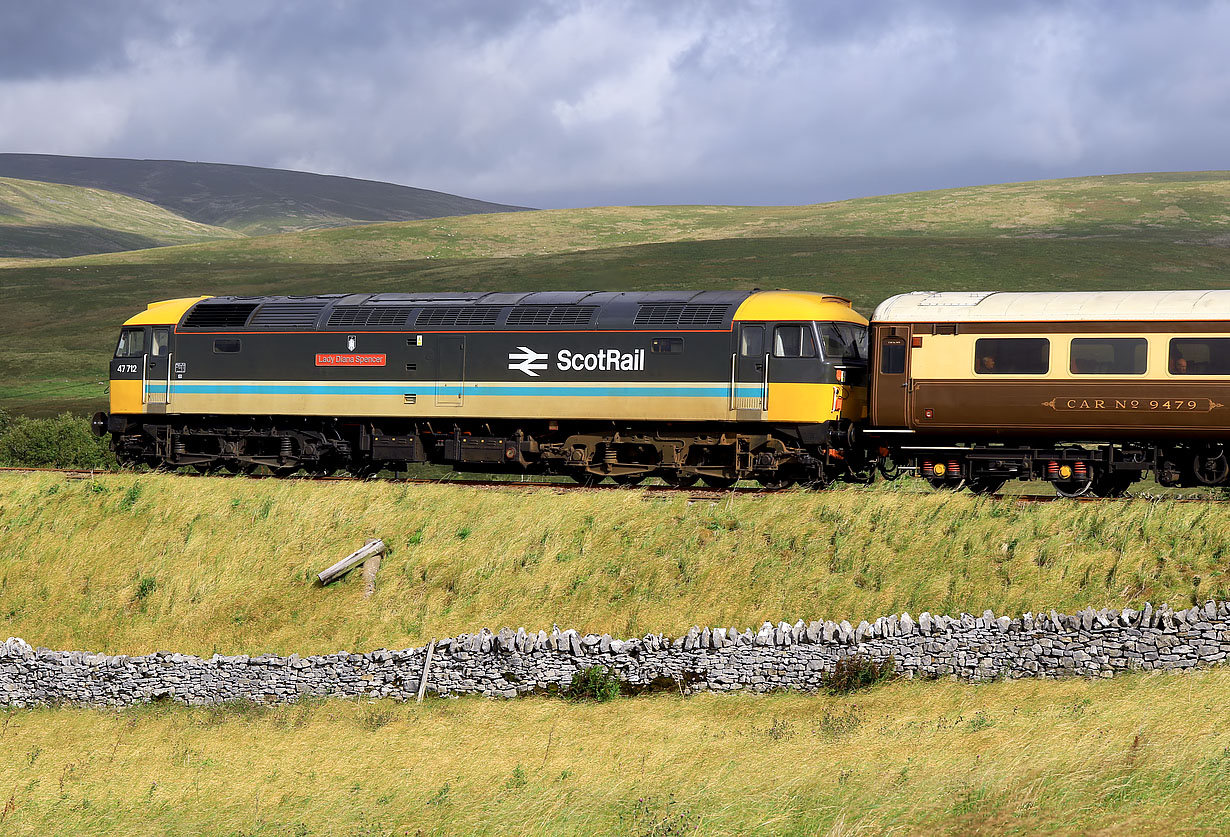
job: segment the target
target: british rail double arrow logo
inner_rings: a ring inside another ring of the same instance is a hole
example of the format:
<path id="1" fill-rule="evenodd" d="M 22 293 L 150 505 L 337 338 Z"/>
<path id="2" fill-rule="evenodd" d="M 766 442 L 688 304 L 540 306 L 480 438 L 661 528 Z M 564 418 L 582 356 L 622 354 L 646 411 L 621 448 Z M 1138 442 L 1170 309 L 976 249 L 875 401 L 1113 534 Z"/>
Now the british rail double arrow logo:
<path id="1" fill-rule="evenodd" d="M 548 355 L 544 353 L 539 353 L 527 347 L 517 347 L 519 351 L 509 352 L 509 369 L 521 371 L 529 376 L 538 377 L 538 372 L 533 370 L 546 370 L 548 366 L 547 361 Z"/>

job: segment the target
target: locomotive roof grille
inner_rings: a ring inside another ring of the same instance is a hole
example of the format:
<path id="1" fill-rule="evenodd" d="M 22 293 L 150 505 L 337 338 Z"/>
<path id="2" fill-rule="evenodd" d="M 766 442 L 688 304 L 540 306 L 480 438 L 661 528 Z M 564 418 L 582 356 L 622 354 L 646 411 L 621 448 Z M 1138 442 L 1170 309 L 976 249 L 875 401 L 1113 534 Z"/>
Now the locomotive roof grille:
<path id="1" fill-rule="evenodd" d="M 242 328 L 246 325 L 249 317 L 258 306 L 254 303 L 213 303 L 206 302 L 195 305 L 185 319 L 182 327 L 214 330 Z"/>
<path id="2" fill-rule="evenodd" d="M 314 328 L 318 317 L 325 307 L 325 302 L 315 303 L 294 302 L 290 303 L 268 303 L 261 306 L 251 318 L 248 324 L 249 328 L 265 328 L 279 330 L 309 330 Z"/>
<path id="3" fill-rule="evenodd" d="M 570 326 L 590 326 L 598 306 L 558 305 L 530 305 L 511 308 L 505 327 L 534 329 Z"/>
<path id="4" fill-rule="evenodd" d="M 724 325 L 730 305 L 696 304 L 641 304 L 634 322 L 635 326 L 662 327 L 715 326 Z"/>
<path id="5" fill-rule="evenodd" d="M 329 317 L 326 328 L 404 328 L 412 308 L 396 306 L 340 306 L 334 308 Z"/>
<path id="6" fill-rule="evenodd" d="M 502 310 L 502 306 L 475 306 L 473 307 L 435 307 L 421 309 L 415 321 L 415 326 L 423 329 L 442 328 L 490 328 L 495 326 Z"/>

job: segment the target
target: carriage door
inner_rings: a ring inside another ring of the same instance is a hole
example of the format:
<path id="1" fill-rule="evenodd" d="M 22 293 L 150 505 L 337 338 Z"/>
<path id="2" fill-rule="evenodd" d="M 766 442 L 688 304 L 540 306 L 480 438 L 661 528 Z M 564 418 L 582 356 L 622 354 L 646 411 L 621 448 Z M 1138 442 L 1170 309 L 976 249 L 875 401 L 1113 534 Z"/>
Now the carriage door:
<path id="1" fill-rule="evenodd" d="M 732 359 L 732 408 L 737 411 L 737 418 L 741 420 L 760 420 L 765 406 L 768 362 L 765 324 L 740 324 L 736 351 Z M 744 411 L 753 411 L 748 415 Z"/>
<path id="2" fill-rule="evenodd" d="M 910 373 L 909 326 L 877 326 L 875 336 L 875 361 L 871 395 L 871 416 L 872 424 L 879 427 L 907 427 L 909 423 Z"/>
<path id="3" fill-rule="evenodd" d="M 172 357 L 170 351 L 170 327 L 153 327 L 148 350 L 144 357 L 144 366 L 142 390 L 142 397 L 148 412 L 160 413 L 166 411 L 166 407 L 170 402 L 171 375 Z"/>
<path id="4" fill-rule="evenodd" d="M 461 406 L 464 381 L 465 353 L 465 335 L 439 335 L 437 339 L 436 362 L 436 393 L 435 402 L 436 406 Z"/>

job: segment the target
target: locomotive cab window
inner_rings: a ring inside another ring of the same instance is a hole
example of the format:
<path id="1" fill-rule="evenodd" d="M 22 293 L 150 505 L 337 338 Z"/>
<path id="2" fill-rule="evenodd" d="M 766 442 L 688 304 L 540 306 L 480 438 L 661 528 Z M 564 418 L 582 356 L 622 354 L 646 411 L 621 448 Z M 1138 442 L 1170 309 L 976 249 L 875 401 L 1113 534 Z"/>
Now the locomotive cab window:
<path id="1" fill-rule="evenodd" d="M 1147 359 L 1147 341 L 1142 338 L 1075 338 L 1071 341 L 1070 358 L 1070 370 L 1072 374 L 1139 375 L 1146 373 Z"/>
<path id="2" fill-rule="evenodd" d="M 761 357 L 764 353 L 764 326 L 743 326 L 741 330 L 740 353 L 744 357 Z"/>
<path id="3" fill-rule="evenodd" d="M 815 342 L 810 325 L 806 324 L 778 325 L 774 331 L 774 343 L 773 356 L 780 358 L 813 358 L 817 356 Z"/>
<path id="4" fill-rule="evenodd" d="M 654 338 L 651 343 L 651 352 L 659 354 L 681 354 L 684 350 L 684 338 L 665 337 L 663 338 Z"/>
<path id="5" fill-rule="evenodd" d="M 906 340 L 901 337 L 888 337 L 883 340 L 881 344 L 880 370 L 881 374 L 904 374 L 906 364 Z"/>
<path id="6" fill-rule="evenodd" d="M 864 326 L 851 323 L 835 322 L 817 322 L 816 326 L 819 334 L 822 352 L 826 361 L 841 364 L 863 364 L 867 363 L 868 343 L 868 329 Z"/>
<path id="7" fill-rule="evenodd" d="M 1045 338 L 986 338 L 975 341 L 974 373 L 982 375 L 1037 375 L 1046 374 L 1049 370 L 1049 340 Z"/>
<path id="8" fill-rule="evenodd" d="M 1169 347 L 1168 370 L 1172 375 L 1230 375 L 1230 338 L 1200 338 L 1176 338 L 1171 340 Z"/>
<path id="9" fill-rule="evenodd" d="M 116 357 L 139 357 L 145 354 L 144 328 L 126 328 L 122 330 L 115 354 Z"/>

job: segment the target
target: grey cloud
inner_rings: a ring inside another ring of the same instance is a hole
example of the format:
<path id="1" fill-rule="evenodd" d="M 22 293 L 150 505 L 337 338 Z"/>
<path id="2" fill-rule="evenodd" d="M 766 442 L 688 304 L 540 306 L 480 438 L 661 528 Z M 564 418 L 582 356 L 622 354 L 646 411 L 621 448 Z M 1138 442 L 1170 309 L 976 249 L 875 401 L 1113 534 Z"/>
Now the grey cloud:
<path id="1" fill-rule="evenodd" d="M 21 54 L 0 51 L 0 149 L 192 159 L 300 168 L 398 182 L 504 202 L 543 206 L 625 203 L 800 203 L 919 188 L 1129 170 L 1223 168 L 1230 139 L 1230 76 L 1221 41 L 1230 27 L 1230 5 L 1225 0 L 1173 5 L 1133 0 L 1066 3 L 908 2 L 901 0 L 855 4 L 796 2 L 434 2 L 157 3 L 0 4 L 0 32 L 20 32 Z"/>

